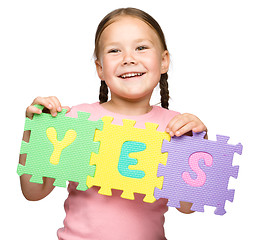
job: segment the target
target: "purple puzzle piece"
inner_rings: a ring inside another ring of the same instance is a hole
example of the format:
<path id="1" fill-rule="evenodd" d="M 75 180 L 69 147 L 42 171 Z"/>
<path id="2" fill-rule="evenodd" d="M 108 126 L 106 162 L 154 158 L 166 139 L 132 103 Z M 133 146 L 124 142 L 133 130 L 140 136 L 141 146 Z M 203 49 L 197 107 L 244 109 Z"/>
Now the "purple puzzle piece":
<path id="1" fill-rule="evenodd" d="M 220 215 L 224 215 L 226 212 L 224 208 L 226 200 L 233 201 L 234 195 L 234 190 L 227 190 L 230 176 L 237 178 L 239 166 L 232 166 L 233 157 L 235 152 L 241 155 L 242 153 L 242 144 L 232 145 L 228 144 L 229 137 L 217 135 L 217 141 L 213 141 L 204 139 L 205 132 L 200 133 L 193 133 L 192 137 L 189 136 L 173 137 L 170 142 L 164 140 L 162 147 L 162 152 L 168 152 L 168 157 L 166 166 L 160 164 L 158 170 L 158 177 L 164 176 L 163 186 L 162 190 L 156 188 L 154 193 L 155 199 L 166 198 L 169 200 L 167 206 L 180 208 L 180 201 L 190 202 L 194 204 L 190 210 L 202 212 L 204 211 L 204 205 L 212 206 L 216 207 L 215 214 Z"/>

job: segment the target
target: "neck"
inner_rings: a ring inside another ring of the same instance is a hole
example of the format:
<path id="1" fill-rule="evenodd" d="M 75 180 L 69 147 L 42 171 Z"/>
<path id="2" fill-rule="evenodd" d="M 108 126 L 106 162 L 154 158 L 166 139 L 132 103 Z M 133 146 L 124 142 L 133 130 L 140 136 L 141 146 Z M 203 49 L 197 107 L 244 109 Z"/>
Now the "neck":
<path id="1" fill-rule="evenodd" d="M 111 100 L 107 102 L 102 104 L 103 107 L 112 112 L 118 113 L 124 115 L 142 115 L 147 113 L 151 111 L 152 107 L 150 106 L 149 101 L 151 99 L 136 99 L 138 100 L 125 99 L 117 98 L 111 95 Z"/>

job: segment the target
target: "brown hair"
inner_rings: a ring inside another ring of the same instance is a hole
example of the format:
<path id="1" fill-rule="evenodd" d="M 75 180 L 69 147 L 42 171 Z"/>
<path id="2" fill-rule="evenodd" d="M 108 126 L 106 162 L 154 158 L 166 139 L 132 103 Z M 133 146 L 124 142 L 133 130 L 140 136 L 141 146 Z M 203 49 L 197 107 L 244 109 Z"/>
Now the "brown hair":
<path id="1" fill-rule="evenodd" d="M 95 59 L 99 59 L 99 43 L 100 37 L 105 28 L 115 21 L 114 18 L 123 15 L 127 15 L 138 18 L 148 24 L 157 34 L 160 40 L 161 44 L 162 47 L 164 51 L 168 49 L 167 48 L 165 38 L 162 30 L 160 26 L 155 19 L 145 12 L 141 10 L 134 8 L 120 8 L 111 12 L 105 16 L 99 24 L 95 35 L 95 48 L 94 53 Z M 169 101 L 169 94 L 167 78 L 168 80 L 168 75 L 169 74 L 165 73 L 161 75 L 159 85 L 160 85 L 161 105 L 164 108 L 168 109 Z M 100 103 L 106 102 L 108 99 L 108 88 L 105 82 L 106 81 L 101 81 L 101 84 L 99 97 Z"/>

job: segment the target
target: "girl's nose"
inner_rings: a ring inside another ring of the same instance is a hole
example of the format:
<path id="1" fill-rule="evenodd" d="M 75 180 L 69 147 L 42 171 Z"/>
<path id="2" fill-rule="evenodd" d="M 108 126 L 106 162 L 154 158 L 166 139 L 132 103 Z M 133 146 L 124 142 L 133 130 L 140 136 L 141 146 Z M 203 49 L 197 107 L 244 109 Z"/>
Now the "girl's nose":
<path id="1" fill-rule="evenodd" d="M 137 62 L 135 58 L 132 53 L 125 53 L 125 56 L 124 54 L 122 65 L 127 65 L 136 64 Z"/>

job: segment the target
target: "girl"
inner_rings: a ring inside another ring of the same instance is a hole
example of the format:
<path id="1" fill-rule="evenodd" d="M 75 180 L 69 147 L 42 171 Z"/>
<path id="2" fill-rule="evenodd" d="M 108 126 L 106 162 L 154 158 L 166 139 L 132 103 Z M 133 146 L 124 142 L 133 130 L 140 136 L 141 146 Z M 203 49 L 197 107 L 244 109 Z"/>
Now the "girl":
<path id="1" fill-rule="evenodd" d="M 95 38 L 95 62 L 98 75 L 101 80 L 100 95 L 100 102 L 92 104 L 82 104 L 72 108 L 66 107 L 68 111 L 67 116 L 77 117 L 77 111 L 91 112 L 90 120 L 96 120 L 106 115 L 115 117 L 113 123 L 121 123 L 122 119 L 132 119 L 137 121 L 135 127 L 144 127 L 144 122 L 151 122 L 160 124 L 158 130 L 169 132 L 171 136 L 180 136 L 191 131 L 198 132 L 207 130 L 205 126 L 196 116 L 189 114 L 181 114 L 167 109 L 169 97 L 167 78 L 167 72 L 169 68 L 169 55 L 162 30 L 156 21 L 148 14 L 140 10 L 132 8 L 118 9 L 108 14 L 99 24 Z M 76 184 L 70 182 L 68 188 L 69 195 L 65 203 L 66 217 L 64 221 L 64 227 L 58 230 L 58 239 L 79 240 L 85 239 L 118 240 L 126 239 L 133 240 L 155 240 L 166 239 L 163 226 L 164 222 L 164 214 L 168 209 L 166 199 L 160 199 L 152 203 L 146 203 L 142 201 L 144 195 L 135 193 L 135 200 L 128 200 L 120 197 L 121 191 L 112 189 L 112 197 L 98 194 L 99 187 L 93 187 L 84 192 L 76 190 Z M 23 195 L 29 200 L 39 200 L 47 196 L 54 188 L 52 179 L 44 178 L 44 185 L 29 182 L 30 176 L 22 175 L 20 179 Z M 44 105 L 54 117 L 63 109 L 57 97 L 37 97 L 27 109 L 26 114 L 31 119 L 34 113 L 39 114 L 42 112 L 33 105 L 38 104 Z M 159 82 L 161 90 L 161 107 L 150 105 L 150 100 L 153 90 Z M 181 206 L 178 210 L 184 213 L 191 213 L 191 203 L 181 202 Z M 24 141 L 29 141 L 29 132 L 24 132 Z M 25 164 L 25 155 L 20 155 L 20 163 Z M 111 94 L 111 98 L 108 102 L 108 88 Z"/>

